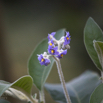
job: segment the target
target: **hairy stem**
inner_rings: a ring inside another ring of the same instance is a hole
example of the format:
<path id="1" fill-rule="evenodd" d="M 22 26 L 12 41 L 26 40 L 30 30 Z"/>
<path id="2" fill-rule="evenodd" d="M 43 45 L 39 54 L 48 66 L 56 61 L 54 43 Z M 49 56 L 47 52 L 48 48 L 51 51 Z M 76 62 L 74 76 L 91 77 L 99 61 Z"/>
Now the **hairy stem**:
<path id="1" fill-rule="evenodd" d="M 101 76 L 102 82 L 103 84 L 103 71 L 101 71 Z"/>
<path id="2" fill-rule="evenodd" d="M 67 103 L 71 103 L 71 101 L 66 87 L 64 78 L 61 66 L 60 61 L 59 59 L 54 56 L 53 56 L 56 62 L 59 75 L 60 79 L 64 92 L 67 102 Z"/>
<path id="3" fill-rule="evenodd" d="M 44 90 L 42 90 L 39 92 L 40 96 L 40 103 L 45 103 L 44 94 Z"/>

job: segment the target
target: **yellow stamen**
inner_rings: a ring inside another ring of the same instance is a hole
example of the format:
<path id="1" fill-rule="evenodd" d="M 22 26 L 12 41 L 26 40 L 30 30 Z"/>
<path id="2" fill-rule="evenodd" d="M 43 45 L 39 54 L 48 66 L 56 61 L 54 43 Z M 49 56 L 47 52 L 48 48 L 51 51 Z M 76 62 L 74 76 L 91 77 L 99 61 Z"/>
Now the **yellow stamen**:
<path id="1" fill-rule="evenodd" d="M 44 62 L 44 58 L 40 60 L 42 61 L 40 62 Z"/>
<path id="2" fill-rule="evenodd" d="M 54 50 L 51 50 L 51 53 L 54 53 Z"/>
<path id="3" fill-rule="evenodd" d="M 52 43 L 48 44 L 52 46 Z"/>
<path id="4" fill-rule="evenodd" d="M 68 40 L 69 40 L 69 37 L 65 38 Z"/>
<path id="5" fill-rule="evenodd" d="M 61 57 L 63 57 L 63 54 L 61 54 Z"/>

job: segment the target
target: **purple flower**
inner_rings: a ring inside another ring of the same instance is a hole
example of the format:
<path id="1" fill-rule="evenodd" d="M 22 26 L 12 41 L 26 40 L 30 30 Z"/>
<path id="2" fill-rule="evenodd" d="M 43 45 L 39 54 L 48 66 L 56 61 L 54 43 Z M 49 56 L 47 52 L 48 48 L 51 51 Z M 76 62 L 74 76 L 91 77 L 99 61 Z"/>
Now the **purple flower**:
<path id="1" fill-rule="evenodd" d="M 69 33 L 70 32 L 66 32 L 66 36 L 64 38 L 64 45 L 70 44 L 70 42 L 71 38 L 69 37 L 71 37 Z"/>
<path id="2" fill-rule="evenodd" d="M 57 33 L 55 32 L 50 33 L 52 34 L 48 34 L 48 40 L 50 41 L 52 39 L 51 36 L 55 37 L 53 36 Z"/>
<path id="3" fill-rule="evenodd" d="M 48 50 L 49 54 L 54 55 L 58 55 L 60 53 L 56 50 L 58 50 L 58 47 L 53 47 L 49 45 L 48 48 Z"/>
<path id="4" fill-rule="evenodd" d="M 61 50 L 64 51 L 58 54 L 60 55 L 56 56 L 60 59 L 64 56 L 62 55 L 66 55 L 67 54 L 67 50 Z"/>
<path id="5" fill-rule="evenodd" d="M 43 57 L 42 53 L 41 55 L 38 55 L 38 59 L 40 64 L 43 65 L 48 66 L 46 65 L 50 64 L 50 60 Z"/>
<path id="6" fill-rule="evenodd" d="M 48 42 L 50 46 L 52 46 L 53 48 L 54 44 L 53 39 Z"/>

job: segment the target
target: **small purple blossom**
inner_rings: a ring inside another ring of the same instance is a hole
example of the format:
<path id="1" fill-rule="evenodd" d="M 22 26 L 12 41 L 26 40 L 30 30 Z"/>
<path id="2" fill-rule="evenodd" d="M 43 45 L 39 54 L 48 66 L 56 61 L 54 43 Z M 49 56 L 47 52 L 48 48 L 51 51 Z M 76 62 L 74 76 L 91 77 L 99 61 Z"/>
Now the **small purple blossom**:
<path id="1" fill-rule="evenodd" d="M 53 40 L 53 39 L 49 41 L 48 44 L 53 47 L 54 45 L 55 47 Z"/>
<path id="2" fill-rule="evenodd" d="M 66 32 L 66 36 L 64 38 L 64 45 L 70 44 L 70 42 L 71 38 L 69 37 L 71 37 L 69 33 L 70 32 Z"/>
<path id="3" fill-rule="evenodd" d="M 38 55 L 38 59 L 40 64 L 43 65 L 48 66 L 46 65 L 50 64 L 50 60 L 46 58 L 44 58 L 42 54 L 40 55 Z"/>
<path id="4" fill-rule="evenodd" d="M 60 59 L 64 56 L 62 55 L 66 55 L 67 54 L 67 50 L 62 50 L 62 53 L 61 51 L 57 57 Z"/>
<path id="5" fill-rule="evenodd" d="M 51 36 L 55 37 L 53 36 L 57 33 L 55 32 L 50 33 L 52 34 L 48 34 L 48 40 L 50 41 L 52 39 Z"/>
<path id="6" fill-rule="evenodd" d="M 54 55 L 58 55 L 60 53 L 56 50 L 58 50 L 58 47 L 53 47 L 49 45 L 48 48 L 48 50 L 49 54 Z"/>

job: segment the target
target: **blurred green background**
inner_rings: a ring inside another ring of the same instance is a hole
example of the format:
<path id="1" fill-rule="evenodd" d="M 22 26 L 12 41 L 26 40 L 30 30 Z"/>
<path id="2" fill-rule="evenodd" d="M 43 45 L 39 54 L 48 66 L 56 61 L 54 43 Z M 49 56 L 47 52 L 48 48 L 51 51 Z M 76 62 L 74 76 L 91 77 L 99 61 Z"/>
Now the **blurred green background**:
<path id="1" fill-rule="evenodd" d="M 47 37 L 49 32 L 50 33 L 56 31 L 62 28 L 66 28 L 66 30 L 70 32 L 71 36 L 71 44 L 70 42 L 71 49 L 69 50 L 67 55 L 62 58 L 61 62 L 63 71 L 66 83 L 68 81 L 69 81 L 78 76 L 84 71 L 89 69 L 94 71 L 99 72 L 94 65 L 87 53 L 84 45 L 83 38 L 83 33 L 84 27 L 88 18 L 91 17 L 98 23 L 101 28 L 103 28 L 103 1 L 101 0 L 48 0 L 1 0 L 0 3 L 0 79 L 7 80 L 5 81 L 13 82 L 17 79 L 24 75 L 28 75 L 27 69 L 27 65 L 28 59 L 32 52 L 36 46 L 42 39 Z M 60 83 L 57 71 L 55 64 L 47 80 L 47 82 L 52 83 Z M 45 90 L 45 96 L 47 103 L 55 103 L 51 98 L 47 92 Z M 33 93 L 38 92 L 36 88 L 37 87 L 34 87 L 33 92 Z M 21 102 L 16 100 L 18 102 L 16 103 L 20 103 Z"/>

